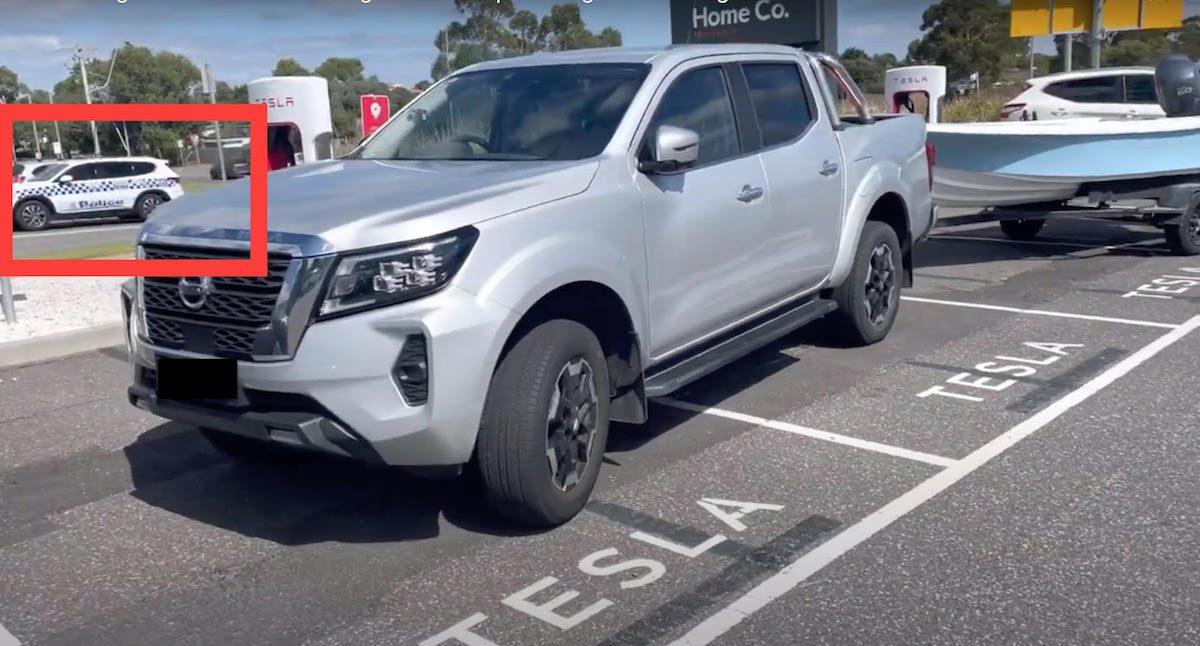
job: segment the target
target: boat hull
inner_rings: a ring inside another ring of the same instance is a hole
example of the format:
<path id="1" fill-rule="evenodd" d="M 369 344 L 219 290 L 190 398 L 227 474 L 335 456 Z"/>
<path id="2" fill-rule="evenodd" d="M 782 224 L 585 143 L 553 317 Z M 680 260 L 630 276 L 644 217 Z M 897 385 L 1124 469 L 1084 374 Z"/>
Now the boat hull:
<path id="1" fill-rule="evenodd" d="M 930 124 L 927 137 L 937 150 L 933 192 L 934 202 L 940 207 L 987 207 L 1065 201 L 1075 196 L 1083 183 L 1195 174 L 1200 170 L 1200 118 L 1141 120 L 1085 120 L 959 124 Z"/>

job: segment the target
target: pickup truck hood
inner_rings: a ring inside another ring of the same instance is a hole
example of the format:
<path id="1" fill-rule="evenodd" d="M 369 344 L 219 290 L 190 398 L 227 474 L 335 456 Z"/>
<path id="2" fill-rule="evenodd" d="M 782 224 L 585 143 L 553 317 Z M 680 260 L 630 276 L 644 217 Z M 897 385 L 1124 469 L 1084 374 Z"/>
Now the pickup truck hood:
<path id="1" fill-rule="evenodd" d="M 306 241 L 302 246 L 306 253 L 327 253 L 422 238 L 575 195 L 587 189 L 598 167 L 598 161 L 546 162 L 507 161 L 503 162 L 332 160 L 272 172 L 268 176 L 268 238 L 272 243 Z M 159 237 L 248 240 L 250 181 L 243 178 L 223 187 L 191 194 L 160 207 L 142 229 L 141 240 Z"/>

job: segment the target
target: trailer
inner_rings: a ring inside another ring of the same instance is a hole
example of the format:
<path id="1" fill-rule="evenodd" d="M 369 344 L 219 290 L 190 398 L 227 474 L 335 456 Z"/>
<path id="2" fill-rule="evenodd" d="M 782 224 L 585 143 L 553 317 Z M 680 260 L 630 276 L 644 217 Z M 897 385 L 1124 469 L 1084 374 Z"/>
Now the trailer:
<path id="1" fill-rule="evenodd" d="M 1069 202 L 1039 203 L 989 208 L 984 212 L 995 217 L 1005 235 L 1011 239 L 1026 241 L 1035 239 L 1049 218 L 1068 216 L 1084 216 L 1109 219 L 1134 220 L 1163 229 L 1168 246 L 1175 255 L 1190 256 L 1200 255 L 1200 175 L 1186 175 L 1091 183 L 1082 185 L 1077 197 Z"/>

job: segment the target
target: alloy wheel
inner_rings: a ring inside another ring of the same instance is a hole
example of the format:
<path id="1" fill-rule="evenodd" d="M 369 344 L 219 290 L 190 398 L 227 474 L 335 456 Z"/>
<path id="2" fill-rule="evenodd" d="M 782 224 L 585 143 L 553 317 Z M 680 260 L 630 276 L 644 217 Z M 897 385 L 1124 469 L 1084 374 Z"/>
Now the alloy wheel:
<path id="1" fill-rule="evenodd" d="M 48 214 L 45 206 L 39 202 L 29 202 L 22 207 L 19 214 L 21 222 L 25 228 L 34 229 L 38 229 L 44 226 L 47 220 Z"/>
<path id="2" fill-rule="evenodd" d="M 569 491 L 580 481 L 592 458 L 598 414 L 599 401 L 595 381 L 595 373 L 589 362 L 581 357 L 575 357 L 564 366 L 556 379 L 548 413 L 547 424 L 546 453 L 555 486 L 562 491 Z"/>
<path id="3" fill-rule="evenodd" d="M 149 195 L 143 198 L 142 207 L 142 215 L 146 216 L 155 210 L 157 206 L 161 203 L 161 199 L 153 195 Z"/>
<path id="4" fill-rule="evenodd" d="M 865 289 L 864 307 L 868 318 L 873 325 L 880 325 L 885 322 L 893 306 L 893 296 L 896 286 L 896 276 L 894 256 L 891 246 L 881 242 L 872 251 L 869 257 L 869 265 L 864 285 Z"/>

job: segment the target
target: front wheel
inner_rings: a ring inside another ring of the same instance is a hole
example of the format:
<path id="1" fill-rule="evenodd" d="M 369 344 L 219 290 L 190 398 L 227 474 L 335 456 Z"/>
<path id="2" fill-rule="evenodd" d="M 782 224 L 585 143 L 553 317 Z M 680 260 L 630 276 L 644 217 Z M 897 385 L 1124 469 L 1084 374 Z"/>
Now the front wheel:
<path id="1" fill-rule="evenodd" d="M 1019 219 L 1015 220 L 1000 220 L 1000 227 L 1003 233 L 1010 239 L 1024 241 L 1033 240 L 1040 232 L 1045 224 L 1045 219 Z"/>
<path id="2" fill-rule="evenodd" d="M 35 199 L 29 199 L 18 204 L 14 210 L 14 225 L 17 230 L 26 231 L 37 231 L 45 228 L 49 222 L 51 214 L 50 208 L 45 203 Z"/>
<path id="3" fill-rule="evenodd" d="M 839 333 L 852 345 L 871 345 L 885 338 L 894 324 L 899 309 L 900 283 L 903 267 L 902 253 L 895 229 L 882 222 L 868 220 L 861 236 L 850 275 L 833 293 L 833 299 L 839 308 L 832 316 L 839 325 Z"/>
<path id="4" fill-rule="evenodd" d="M 479 474 L 490 505 L 503 516 L 533 527 L 548 528 L 566 523 L 583 509 L 597 480 L 608 436 L 610 396 L 608 371 L 601 345 L 590 328 L 574 321 L 558 319 L 542 323 L 523 336 L 502 359 L 490 382 L 475 448 Z"/>

